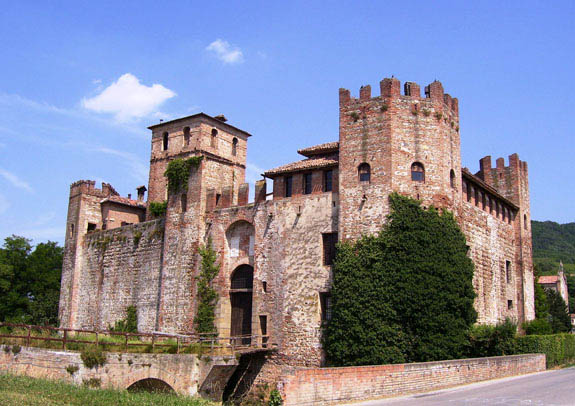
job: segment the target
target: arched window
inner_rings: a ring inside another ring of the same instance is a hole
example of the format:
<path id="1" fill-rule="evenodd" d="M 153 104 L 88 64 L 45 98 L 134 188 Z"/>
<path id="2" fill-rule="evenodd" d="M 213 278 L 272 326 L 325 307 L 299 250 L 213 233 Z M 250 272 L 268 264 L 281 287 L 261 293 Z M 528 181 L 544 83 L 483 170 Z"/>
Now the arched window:
<path id="1" fill-rule="evenodd" d="M 456 178 L 454 170 L 452 169 L 450 172 L 450 184 L 451 188 L 455 189 L 456 187 Z"/>
<path id="2" fill-rule="evenodd" d="M 163 135 L 163 140 L 162 146 L 163 148 L 161 149 L 165 151 L 168 150 L 169 142 L 169 137 L 168 132 L 164 132 Z"/>
<path id="3" fill-rule="evenodd" d="M 213 128 L 211 132 L 211 139 L 210 146 L 212 147 L 216 147 L 216 140 L 218 133 L 217 129 Z"/>
<path id="4" fill-rule="evenodd" d="M 182 212 L 186 212 L 187 210 L 187 194 L 182 194 L 181 197 L 181 208 Z"/>
<path id="5" fill-rule="evenodd" d="M 358 169 L 359 181 L 362 182 L 370 182 L 370 165 L 366 163 L 363 163 L 359 165 Z"/>
<path id="6" fill-rule="evenodd" d="M 237 155 L 237 148 L 238 140 L 235 136 L 232 141 L 232 155 L 235 156 Z"/>
<path id="7" fill-rule="evenodd" d="M 190 137 L 190 127 L 186 127 L 183 129 L 184 139 L 184 146 L 188 146 L 189 145 Z"/>
<path id="8" fill-rule="evenodd" d="M 412 181 L 423 182 L 425 181 L 425 172 L 424 167 L 421 163 L 417 162 L 414 162 L 411 166 L 411 177 Z"/>
<path id="9" fill-rule="evenodd" d="M 234 271 L 231 280 L 231 289 L 253 289 L 253 268 L 249 265 L 241 265 Z"/>

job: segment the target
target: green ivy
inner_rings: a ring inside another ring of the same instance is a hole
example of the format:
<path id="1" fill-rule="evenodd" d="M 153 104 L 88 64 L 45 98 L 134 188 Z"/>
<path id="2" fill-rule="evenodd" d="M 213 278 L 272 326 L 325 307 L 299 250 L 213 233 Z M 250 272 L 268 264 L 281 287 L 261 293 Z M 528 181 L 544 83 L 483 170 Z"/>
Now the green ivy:
<path id="1" fill-rule="evenodd" d="M 137 308 L 134 306 L 128 306 L 126 310 L 126 318 L 116 321 L 114 327 L 110 330 L 117 332 L 137 333 L 138 329 Z"/>
<path id="2" fill-rule="evenodd" d="M 204 156 L 194 156 L 185 160 L 180 158 L 170 161 L 164 173 L 168 180 L 168 189 L 170 193 L 176 193 L 187 190 L 187 182 L 192 168 L 198 168 Z"/>
<path id="3" fill-rule="evenodd" d="M 165 202 L 150 202 L 149 207 L 150 213 L 155 217 L 161 217 L 165 215 L 167 208 L 167 201 L 163 201 Z"/>
<path id="4" fill-rule="evenodd" d="M 218 296 L 216 291 L 212 286 L 212 282 L 219 272 L 219 267 L 216 263 L 217 259 L 217 255 L 215 251 L 212 247 L 212 241 L 210 237 L 206 246 L 201 247 L 199 252 L 201 257 L 201 268 L 200 273 L 197 279 L 198 293 L 198 308 L 194 323 L 197 333 L 216 333 L 215 322 L 215 308 Z"/>
<path id="5" fill-rule="evenodd" d="M 453 215 L 447 211 L 439 211 L 434 208 L 424 209 L 418 201 L 394 193 L 390 198 L 391 213 L 381 232 L 373 236 L 365 236 L 354 242 L 339 243 L 334 269 L 332 320 L 327 325 L 324 336 L 324 346 L 329 364 L 336 366 L 428 361 L 457 358 L 465 355 L 468 344 L 467 332 L 476 320 L 476 313 L 473 307 L 475 293 L 473 287 L 473 264 L 467 255 L 466 240 Z"/>

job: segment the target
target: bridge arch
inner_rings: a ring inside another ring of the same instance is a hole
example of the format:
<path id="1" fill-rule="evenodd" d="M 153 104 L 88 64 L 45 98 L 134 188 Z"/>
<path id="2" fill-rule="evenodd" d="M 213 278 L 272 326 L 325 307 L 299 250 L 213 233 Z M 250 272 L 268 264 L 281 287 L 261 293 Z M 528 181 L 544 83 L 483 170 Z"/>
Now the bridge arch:
<path id="1" fill-rule="evenodd" d="M 142 392 L 165 393 L 176 393 L 175 389 L 169 384 L 163 380 L 156 378 L 144 378 L 134 382 L 126 388 L 131 392 Z"/>

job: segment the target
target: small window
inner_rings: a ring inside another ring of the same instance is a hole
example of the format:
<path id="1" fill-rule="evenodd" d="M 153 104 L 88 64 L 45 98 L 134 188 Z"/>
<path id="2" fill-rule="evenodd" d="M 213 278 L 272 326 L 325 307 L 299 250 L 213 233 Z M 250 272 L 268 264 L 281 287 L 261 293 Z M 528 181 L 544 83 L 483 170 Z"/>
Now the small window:
<path id="1" fill-rule="evenodd" d="M 74 236 L 75 228 L 74 224 L 70 224 L 70 237 L 73 238 Z"/>
<path id="2" fill-rule="evenodd" d="M 524 218 L 524 229 L 527 230 L 528 228 L 527 217 L 525 213 Z"/>
<path id="3" fill-rule="evenodd" d="M 454 170 L 452 169 L 450 172 L 450 184 L 451 188 L 455 189 L 456 187 L 456 178 Z"/>
<path id="4" fill-rule="evenodd" d="M 479 203 L 481 198 L 481 192 L 480 190 L 476 188 L 475 193 L 475 206 L 479 207 Z"/>
<path id="5" fill-rule="evenodd" d="M 513 308 L 513 302 L 512 300 L 508 300 L 507 302 L 508 310 L 512 310 Z"/>
<path id="6" fill-rule="evenodd" d="M 331 294 L 328 292 L 320 292 L 319 294 L 320 298 L 321 316 L 321 318 L 322 322 L 326 322 L 332 319 L 332 301 Z"/>
<path id="7" fill-rule="evenodd" d="M 285 191 L 284 196 L 287 197 L 291 197 L 292 195 L 292 188 L 293 182 L 293 178 L 290 174 L 290 176 L 286 176 L 284 179 L 285 183 Z"/>
<path id="8" fill-rule="evenodd" d="M 162 150 L 164 151 L 168 150 L 169 142 L 169 137 L 168 132 L 164 132 L 163 135 L 162 146 Z"/>
<path id="9" fill-rule="evenodd" d="M 424 182 L 425 180 L 425 173 L 424 168 L 422 164 L 418 162 L 414 162 L 411 166 L 411 177 L 412 181 L 420 182 Z"/>
<path id="10" fill-rule="evenodd" d="M 338 233 L 322 233 L 323 245 L 323 261 L 324 265 L 333 265 L 335 259 L 336 253 L 336 246 L 338 239 Z"/>
<path id="11" fill-rule="evenodd" d="M 264 293 L 267 293 L 267 283 L 266 281 L 262 281 L 262 289 Z"/>
<path id="12" fill-rule="evenodd" d="M 512 278 L 511 269 L 511 261 L 506 260 L 508 261 L 505 262 L 506 280 L 507 283 L 511 283 L 511 276 Z"/>
<path id="13" fill-rule="evenodd" d="M 305 173 L 303 176 L 303 193 L 306 194 L 311 194 L 312 192 L 312 174 L 310 173 Z"/>
<path id="14" fill-rule="evenodd" d="M 261 315 L 259 316 L 260 322 L 260 327 L 262 337 L 267 335 L 267 315 Z"/>
<path id="15" fill-rule="evenodd" d="M 332 191 L 333 187 L 333 172 L 332 170 L 328 170 L 324 172 L 324 192 L 328 192 Z"/>
<path id="16" fill-rule="evenodd" d="M 183 213 L 187 211 L 187 194 L 182 194 L 181 197 L 181 209 Z"/>
<path id="17" fill-rule="evenodd" d="M 211 134 L 210 146 L 212 147 L 216 147 L 216 141 L 218 133 L 217 129 L 213 128 L 215 129 L 212 129 Z"/>
<path id="18" fill-rule="evenodd" d="M 370 165 L 366 163 L 362 163 L 358 168 L 359 180 L 361 182 L 370 182 Z"/>
<path id="19" fill-rule="evenodd" d="M 237 149 L 238 139 L 234 137 L 232 141 L 232 155 L 235 156 L 237 155 Z"/>
<path id="20" fill-rule="evenodd" d="M 495 214 L 497 218 L 500 218 L 500 204 L 497 200 L 495 203 L 496 211 L 495 209 L 496 214 Z"/>
<path id="21" fill-rule="evenodd" d="M 216 194 L 215 201 L 215 206 L 217 207 L 219 203 L 221 198 L 221 194 Z"/>
<path id="22" fill-rule="evenodd" d="M 96 229 L 96 224 L 94 223 L 88 223 L 87 227 L 87 231 L 89 232 L 97 230 Z"/>
<path id="23" fill-rule="evenodd" d="M 188 146 L 189 145 L 190 137 L 190 127 L 186 127 L 183 129 L 184 139 L 184 146 Z"/>
<path id="24" fill-rule="evenodd" d="M 133 223 L 122 221 L 121 224 L 122 227 L 130 225 L 134 224 Z"/>

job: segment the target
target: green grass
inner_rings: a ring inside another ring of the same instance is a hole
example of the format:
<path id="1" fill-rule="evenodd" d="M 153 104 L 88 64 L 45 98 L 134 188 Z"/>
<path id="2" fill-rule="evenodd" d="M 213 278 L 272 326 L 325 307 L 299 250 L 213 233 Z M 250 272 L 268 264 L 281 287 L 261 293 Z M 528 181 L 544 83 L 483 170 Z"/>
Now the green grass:
<path id="1" fill-rule="evenodd" d="M 131 393 L 127 391 L 115 390 L 91 389 L 55 381 L 51 381 L 20 376 L 6 375 L 0 375 L 0 405 L 7 406 L 130 406 L 215 406 L 216 403 L 201 399 L 173 395 L 146 393 Z"/>

